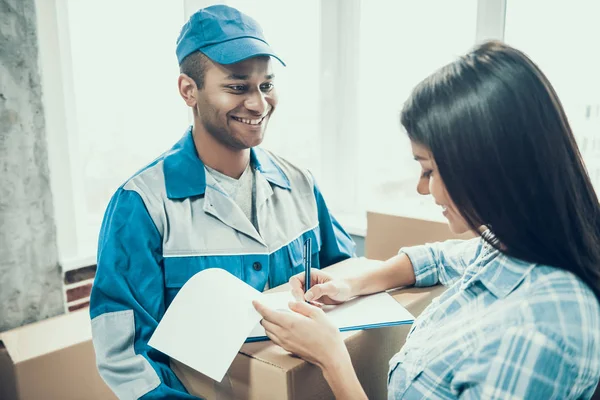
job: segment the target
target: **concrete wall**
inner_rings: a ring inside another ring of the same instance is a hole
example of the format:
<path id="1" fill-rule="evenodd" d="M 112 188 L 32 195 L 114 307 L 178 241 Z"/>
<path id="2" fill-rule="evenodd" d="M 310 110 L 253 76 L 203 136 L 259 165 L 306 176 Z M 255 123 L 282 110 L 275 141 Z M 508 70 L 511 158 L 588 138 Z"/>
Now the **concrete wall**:
<path id="1" fill-rule="evenodd" d="M 52 199 L 49 181 L 48 158 L 44 116 L 42 107 L 40 77 L 38 66 L 38 51 L 34 0 L 0 0 L 0 331 L 59 314 L 64 312 L 61 274 L 58 260 Z"/>

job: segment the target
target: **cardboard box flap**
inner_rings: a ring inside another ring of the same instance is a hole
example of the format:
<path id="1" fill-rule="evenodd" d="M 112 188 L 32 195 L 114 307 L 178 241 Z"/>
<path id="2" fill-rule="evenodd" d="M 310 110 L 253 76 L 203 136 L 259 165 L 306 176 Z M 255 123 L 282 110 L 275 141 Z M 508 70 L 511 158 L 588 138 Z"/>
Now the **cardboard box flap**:
<path id="1" fill-rule="evenodd" d="M 91 340 L 91 323 L 88 311 L 84 309 L 76 312 L 53 318 L 48 319 L 0 333 L 0 339 L 14 363 L 16 364 L 87 341 Z"/>
<path id="2" fill-rule="evenodd" d="M 242 346 L 240 353 L 252 358 L 286 371 L 290 370 L 303 362 L 301 360 L 294 357 L 290 357 L 288 352 L 268 341 L 263 341 L 261 342 L 247 343 Z"/>

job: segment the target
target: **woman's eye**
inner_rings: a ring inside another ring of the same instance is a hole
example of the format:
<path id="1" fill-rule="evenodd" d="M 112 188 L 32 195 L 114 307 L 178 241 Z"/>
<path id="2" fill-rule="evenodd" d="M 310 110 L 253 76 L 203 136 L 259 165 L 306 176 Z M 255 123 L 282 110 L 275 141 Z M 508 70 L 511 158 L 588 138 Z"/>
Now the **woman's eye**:
<path id="1" fill-rule="evenodd" d="M 432 172 L 432 170 L 426 170 L 428 171 L 423 171 L 421 175 L 422 178 L 429 178 L 431 176 Z"/>

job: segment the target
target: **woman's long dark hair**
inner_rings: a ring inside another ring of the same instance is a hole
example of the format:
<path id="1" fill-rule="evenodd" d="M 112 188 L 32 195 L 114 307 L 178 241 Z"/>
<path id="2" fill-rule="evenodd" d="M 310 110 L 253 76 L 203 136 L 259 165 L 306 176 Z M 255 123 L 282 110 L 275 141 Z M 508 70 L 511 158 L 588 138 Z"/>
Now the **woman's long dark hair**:
<path id="1" fill-rule="evenodd" d="M 520 51 L 499 42 L 488 42 L 476 47 L 473 51 L 439 70 L 418 85 L 404 106 L 400 119 L 411 140 L 430 149 L 450 197 L 473 230 L 482 225 L 488 226 L 501 245 L 491 243 L 504 253 L 529 262 L 549 265 L 573 272 L 589 286 L 600 301 L 600 207 L 561 103 L 546 77 L 532 61 Z"/>

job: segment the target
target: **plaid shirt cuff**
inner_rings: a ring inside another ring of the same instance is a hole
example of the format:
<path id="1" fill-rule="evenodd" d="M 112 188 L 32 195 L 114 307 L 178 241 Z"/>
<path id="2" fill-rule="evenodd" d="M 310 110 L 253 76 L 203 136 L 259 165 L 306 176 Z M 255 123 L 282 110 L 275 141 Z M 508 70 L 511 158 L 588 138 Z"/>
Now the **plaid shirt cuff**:
<path id="1" fill-rule="evenodd" d="M 421 246 L 405 247 L 400 249 L 399 254 L 403 253 L 408 256 L 412 264 L 416 279 L 415 287 L 424 287 L 433 286 L 439 283 L 436 263 L 432 252 L 429 246 L 425 245 L 419 245 Z"/>

